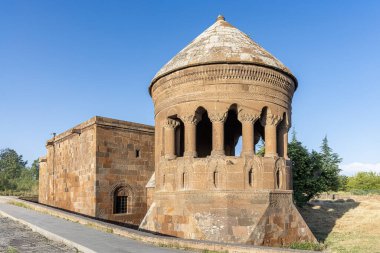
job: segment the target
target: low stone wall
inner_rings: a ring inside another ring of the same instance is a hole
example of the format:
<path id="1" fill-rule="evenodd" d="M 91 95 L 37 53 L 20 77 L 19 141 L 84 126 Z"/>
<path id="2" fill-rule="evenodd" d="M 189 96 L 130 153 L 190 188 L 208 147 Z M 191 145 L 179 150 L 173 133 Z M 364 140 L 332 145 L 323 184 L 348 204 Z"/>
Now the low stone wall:
<path id="1" fill-rule="evenodd" d="M 207 250 L 211 251 L 235 253 L 277 253 L 302 252 L 306 253 L 311 251 L 294 250 L 285 248 L 277 248 L 234 244 L 207 242 L 203 241 L 174 238 L 160 235 L 156 235 L 119 226 L 99 221 L 82 216 L 65 212 L 54 208 L 14 198 L 9 198 L 10 201 L 21 203 L 20 205 L 30 209 L 54 216 L 92 227 L 99 230 L 115 234 L 161 247 L 177 248 L 182 249 L 200 251 Z"/>

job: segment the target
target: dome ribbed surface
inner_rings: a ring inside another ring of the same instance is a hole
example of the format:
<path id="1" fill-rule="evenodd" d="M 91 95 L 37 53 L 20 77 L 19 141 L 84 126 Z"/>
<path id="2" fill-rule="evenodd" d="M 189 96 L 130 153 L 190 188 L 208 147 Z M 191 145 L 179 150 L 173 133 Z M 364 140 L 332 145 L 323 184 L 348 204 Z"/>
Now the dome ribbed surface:
<path id="1" fill-rule="evenodd" d="M 192 66 L 216 63 L 240 63 L 255 64 L 270 67 L 281 70 L 293 76 L 289 69 L 282 63 L 258 44 L 253 41 L 250 37 L 224 20 L 224 18 L 218 17 L 217 21 L 211 26 L 203 32 L 159 70 L 153 79 L 153 82 L 162 76 L 178 69 L 181 69 Z"/>

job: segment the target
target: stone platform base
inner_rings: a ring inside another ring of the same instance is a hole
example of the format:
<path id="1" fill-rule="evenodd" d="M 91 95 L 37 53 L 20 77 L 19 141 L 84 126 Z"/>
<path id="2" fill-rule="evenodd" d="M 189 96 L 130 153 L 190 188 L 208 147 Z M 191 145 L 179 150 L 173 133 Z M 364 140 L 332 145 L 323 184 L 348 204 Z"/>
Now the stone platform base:
<path id="1" fill-rule="evenodd" d="M 141 224 L 140 229 L 174 236 L 182 238 L 222 242 L 272 246 L 287 245 L 295 241 L 309 241 L 316 242 L 316 239 L 292 202 L 292 191 L 278 190 L 274 191 L 263 191 L 250 193 L 237 191 L 185 191 L 173 193 L 169 192 L 155 192 L 155 199 Z"/>

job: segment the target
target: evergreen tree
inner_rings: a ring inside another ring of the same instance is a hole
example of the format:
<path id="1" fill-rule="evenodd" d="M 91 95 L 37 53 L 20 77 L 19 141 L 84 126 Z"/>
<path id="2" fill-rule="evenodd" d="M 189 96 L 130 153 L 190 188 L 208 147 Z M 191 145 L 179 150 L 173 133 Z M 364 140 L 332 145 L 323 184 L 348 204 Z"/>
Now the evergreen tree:
<path id="1" fill-rule="evenodd" d="M 321 176 L 322 183 L 325 191 L 336 191 L 338 190 L 340 185 L 339 174 L 340 171 L 339 166 L 342 160 L 336 152 L 335 154 L 329 145 L 328 146 L 328 141 L 327 136 L 325 136 L 322 142 L 321 150 L 320 154 L 321 156 L 322 167 Z"/>
<path id="2" fill-rule="evenodd" d="M 292 161 L 293 179 L 294 198 L 297 205 L 303 205 L 312 198 L 319 195 L 320 193 L 328 191 L 334 191 L 338 190 L 341 184 L 339 180 L 339 164 L 341 160 L 337 154 L 333 152 L 331 148 L 329 147 L 327 137 L 324 137 L 321 148 L 321 152 L 312 151 L 311 153 L 303 146 L 301 142 L 297 140 L 295 130 L 292 133 L 292 140 L 289 146 L 288 155 Z"/>
<path id="3" fill-rule="evenodd" d="M 316 154 L 310 155 L 307 149 L 303 146 L 301 142 L 297 140 L 295 132 L 292 132 L 292 140 L 289 144 L 288 155 L 292 162 L 293 180 L 294 197 L 296 204 L 302 206 L 309 200 L 317 194 L 319 193 L 318 188 L 318 183 L 316 175 L 319 169 L 318 167 L 320 163 L 319 158 Z"/>

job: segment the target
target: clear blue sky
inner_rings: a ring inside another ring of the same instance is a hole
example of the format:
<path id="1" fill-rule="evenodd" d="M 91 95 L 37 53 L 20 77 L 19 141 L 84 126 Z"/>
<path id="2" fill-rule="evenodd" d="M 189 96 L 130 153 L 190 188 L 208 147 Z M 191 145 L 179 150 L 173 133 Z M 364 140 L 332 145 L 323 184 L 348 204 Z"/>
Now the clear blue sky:
<path id="1" fill-rule="evenodd" d="M 53 131 L 59 133 L 96 115 L 149 124 L 153 124 L 153 106 L 147 90 L 150 81 L 160 67 L 215 21 L 218 14 L 223 14 L 229 22 L 250 36 L 289 67 L 299 80 L 299 87 L 293 101 L 293 122 L 300 140 L 310 149 L 319 149 L 322 138 L 327 134 L 331 146 L 343 159 L 344 174 L 352 174 L 357 167 L 380 169 L 380 1 L 321 0 L 317 1 L 170 1 L 37 1 L 1 0 L 0 8 L 0 148 L 12 148 L 24 156 L 29 162 L 45 154 L 45 142 Z"/>

